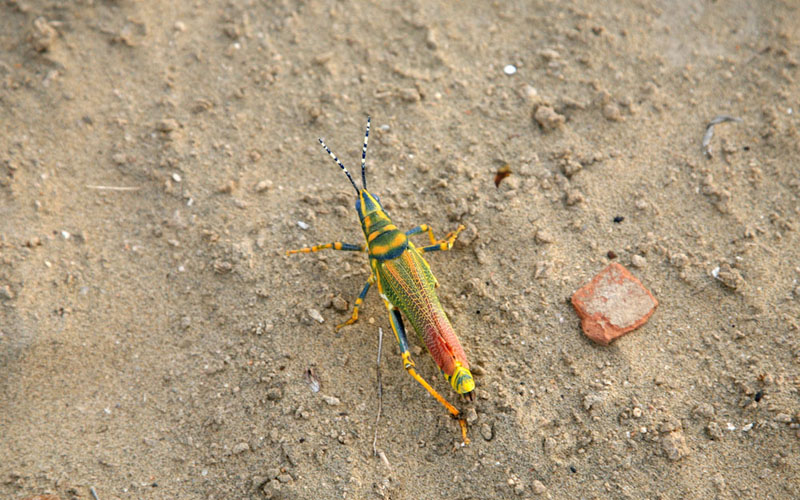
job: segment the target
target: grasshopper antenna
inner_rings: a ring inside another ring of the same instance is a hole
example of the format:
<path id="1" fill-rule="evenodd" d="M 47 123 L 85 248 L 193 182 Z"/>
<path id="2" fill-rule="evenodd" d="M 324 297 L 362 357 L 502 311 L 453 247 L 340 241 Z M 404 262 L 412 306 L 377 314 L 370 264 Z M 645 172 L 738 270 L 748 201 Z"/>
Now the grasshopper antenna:
<path id="1" fill-rule="evenodd" d="M 362 152 L 361 168 L 362 180 L 362 185 L 363 189 L 366 189 L 366 178 L 365 174 L 366 158 L 367 147 L 369 138 L 370 126 L 370 118 L 368 115 L 367 121 L 365 137 Z"/>
<path id="2" fill-rule="evenodd" d="M 331 157 L 339 166 L 344 172 L 353 186 L 357 193 L 360 194 L 360 190 L 357 187 L 350 174 L 344 165 L 340 161 L 331 151 L 327 146 L 322 138 L 319 138 L 319 141 L 322 146 Z"/>

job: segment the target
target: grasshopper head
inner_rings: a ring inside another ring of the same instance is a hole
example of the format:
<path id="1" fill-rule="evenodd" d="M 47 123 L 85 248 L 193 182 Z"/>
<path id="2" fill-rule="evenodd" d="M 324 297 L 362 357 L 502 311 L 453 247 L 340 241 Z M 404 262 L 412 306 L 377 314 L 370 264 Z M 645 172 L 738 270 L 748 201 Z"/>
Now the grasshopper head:
<path id="1" fill-rule="evenodd" d="M 460 362 L 456 362 L 456 367 L 452 375 L 444 375 L 454 390 L 459 394 L 463 394 L 470 398 L 472 392 L 475 388 L 475 381 L 469 369 L 463 366 Z"/>
<path id="2" fill-rule="evenodd" d="M 363 221 L 369 215 L 378 211 L 383 211 L 383 208 L 380 202 L 380 198 L 376 195 L 373 195 L 365 189 L 361 189 L 359 192 L 359 197 L 355 204 L 355 207 L 361 221 Z"/>

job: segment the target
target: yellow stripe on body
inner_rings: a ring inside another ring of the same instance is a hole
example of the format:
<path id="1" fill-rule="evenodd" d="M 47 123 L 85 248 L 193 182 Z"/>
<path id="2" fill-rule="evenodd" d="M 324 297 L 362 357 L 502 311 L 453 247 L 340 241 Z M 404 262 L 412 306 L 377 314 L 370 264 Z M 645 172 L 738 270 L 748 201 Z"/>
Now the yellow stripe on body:
<path id="1" fill-rule="evenodd" d="M 368 242 L 371 242 L 376 238 L 382 234 L 389 231 L 398 229 L 395 225 L 391 224 L 387 224 L 389 225 L 385 226 L 379 230 L 373 232 L 369 234 L 368 238 Z"/>
<path id="2" fill-rule="evenodd" d="M 386 253 L 391 249 L 388 245 L 375 245 L 370 248 L 371 252 L 372 253 L 376 255 L 382 255 Z"/>
<path id="3" fill-rule="evenodd" d="M 404 244 L 407 240 L 407 238 L 405 234 L 401 232 L 398 232 L 392 240 L 389 245 L 393 248 Z M 393 226 L 390 226 L 391 228 L 396 230 L 397 228 Z"/>

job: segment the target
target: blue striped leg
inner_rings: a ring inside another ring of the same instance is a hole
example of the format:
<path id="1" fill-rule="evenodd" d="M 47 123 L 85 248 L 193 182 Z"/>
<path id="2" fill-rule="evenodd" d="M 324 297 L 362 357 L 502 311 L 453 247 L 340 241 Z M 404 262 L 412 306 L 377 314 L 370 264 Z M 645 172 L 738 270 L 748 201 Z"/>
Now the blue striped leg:
<path id="1" fill-rule="evenodd" d="M 359 245 L 351 244 L 340 242 L 333 242 L 331 243 L 317 245 L 294 250 L 287 250 L 285 255 L 289 255 L 299 253 L 311 253 L 326 249 L 330 249 L 344 251 L 365 251 L 367 247 L 366 243 Z"/>
<path id="2" fill-rule="evenodd" d="M 337 331 L 343 327 L 351 324 L 357 321 L 358 317 L 358 313 L 359 307 L 362 303 L 370 287 L 375 280 L 371 274 L 370 277 L 359 295 L 356 300 L 354 306 L 353 312 L 351 318 L 345 322 L 336 326 L 335 329 Z"/>
<path id="3" fill-rule="evenodd" d="M 451 249 L 459 233 L 466 228 L 461 224 L 455 231 L 448 233 L 444 239 L 435 242 L 431 229 L 424 225 L 423 226 L 419 226 L 420 232 L 424 231 L 426 227 L 432 241 L 432 245 L 417 249 L 421 253 L 436 251 L 445 251 Z"/>

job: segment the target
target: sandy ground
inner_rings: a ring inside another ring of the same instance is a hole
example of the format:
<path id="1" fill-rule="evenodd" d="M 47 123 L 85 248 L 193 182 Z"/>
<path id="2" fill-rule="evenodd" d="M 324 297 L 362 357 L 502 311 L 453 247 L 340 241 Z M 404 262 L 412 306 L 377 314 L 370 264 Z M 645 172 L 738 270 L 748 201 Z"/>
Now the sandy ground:
<path id="1" fill-rule="evenodd" d="M 448 498 L 800 498 L 800 161 L 800 5 L 793 1 L 594 2 L 589 0 L 509 2 L 257 2 L 9 1 L 0 4 L 0 498 L 18 499 L 49 493 L 64 498 L 164 498 Z M 378 398 L 375 361 L 379 327 L 388 333 L 388 318 L 376 292 L 369 293 L 359 322 L 335 334 L 369 273 L 365 255 L 333 252 L 285 257 L 285 249 L 336 240 L 362 242 L 352 188 L 316 142 L 321 135 L 351 170 L 357 170 L 366 115 L 374 119 L 367 180 L 401 229 L 428 222 L 440 235 L 463 223 L 467 228 L 450 252 L 430 255 L 442 300 L 478 375 L 476 402 L 458 401 L 425 351 L 415 350 L 420 372 L 469 416 L 471 445 L 462 446 L 457 422 L 403 371 L 391 333 L 385 337 L 382 370 L 384 398 L 377 446 L 387 460 L 372 456 Z M 568 298 L 611 258 L 627 266 L 661 302 L 650 322 L 607 348 L 586 340 Z M 742 118 L 715 127 L 710 158 L 700 147 L 706 124 L 718 114 Z M 513 173 L 495 188 L 494 172 L 507 163 Z M 313 393 L 307 371 L 322 387 Z"/>

